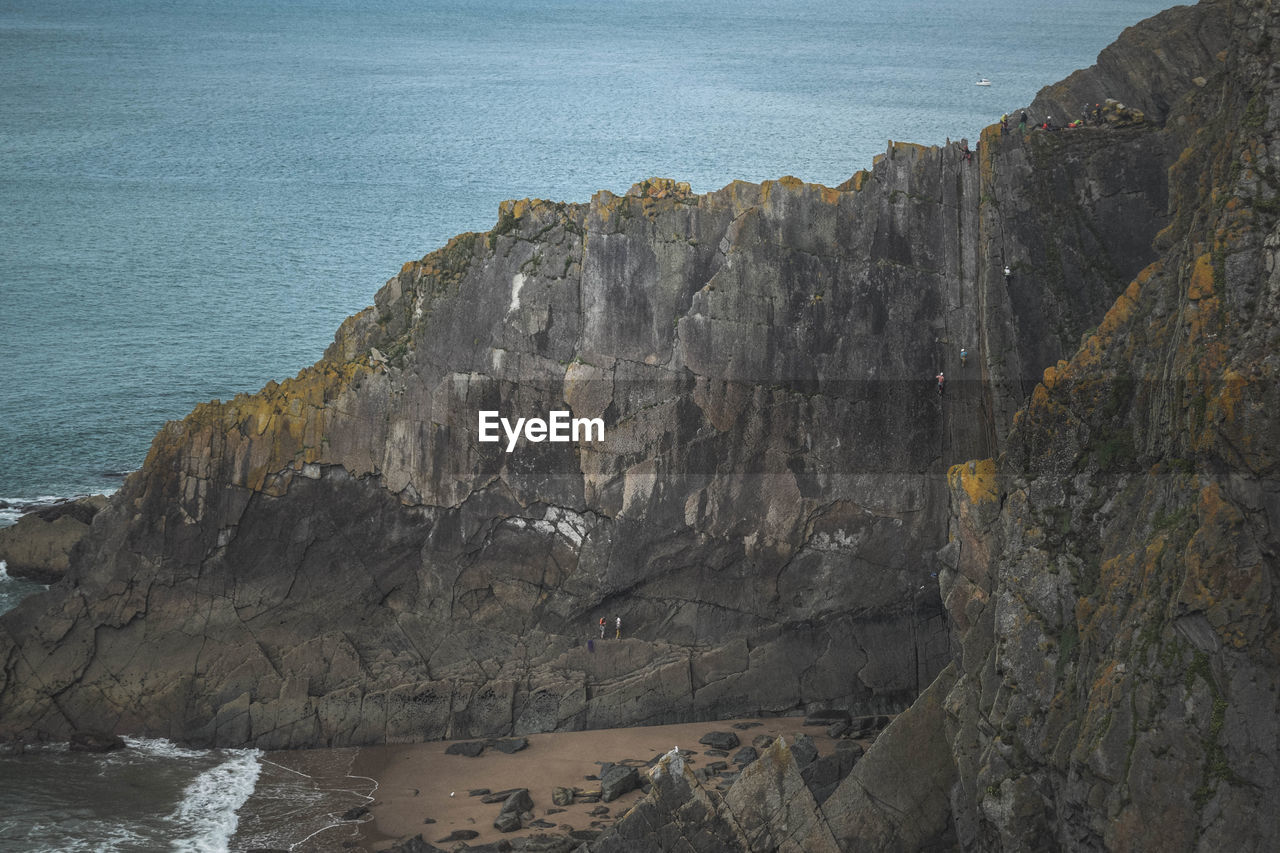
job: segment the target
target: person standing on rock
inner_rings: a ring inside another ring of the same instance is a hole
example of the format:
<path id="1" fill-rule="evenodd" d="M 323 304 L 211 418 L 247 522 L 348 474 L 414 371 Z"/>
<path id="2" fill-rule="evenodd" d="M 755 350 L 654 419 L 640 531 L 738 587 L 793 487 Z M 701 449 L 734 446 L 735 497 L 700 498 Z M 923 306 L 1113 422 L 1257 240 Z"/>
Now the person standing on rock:
<path id="1" fill-rule="evenodd" d="M 617 616 L 615 621 L 616 629 L 616 634 L 615 638 L 620 640 L 621 636 L 621 617 Z"/>
<path id="2" fill-rule="evenodd" d="M 599 621 L 599 625 L 600 637 L 602 640 L 605 638 L 606 624 L 606 619 L 602 616 Z"/>
<path id="3" fill-rule="evenodd" d="M 1027 114 L 1025 110 L 1020 113 L 1019 132 L 1025 135 L 1028 118 Z"/>

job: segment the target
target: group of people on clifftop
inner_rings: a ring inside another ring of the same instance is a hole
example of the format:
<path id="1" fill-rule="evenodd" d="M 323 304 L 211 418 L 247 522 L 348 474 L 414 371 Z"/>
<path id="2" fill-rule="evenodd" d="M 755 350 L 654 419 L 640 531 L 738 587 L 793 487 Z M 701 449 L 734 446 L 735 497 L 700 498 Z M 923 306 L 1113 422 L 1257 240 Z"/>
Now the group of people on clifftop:
<path id="1" fill-rule="evenodd" d="M 1044 121 L 1034 126 L 1034 129 L 1052 131 L 1084 127 L 1089 125 L 1100 126 L 1105 123 L 1103 106 L 1098 102 L 1091 106 L 1087 104 L 1082 105 L 1080 118 L 1063 125 L 1056 124 L 1051 115 L 1046 115 Z M 1019 115 L 1018 130 L 1020 134 L 1026 134 L 1029 118 L 1026 110 L 1022 110 Z M 1009 114 L 1002 114 L 1000 121 L 1001 135 L 1007 134 L 1009 130 Z"/>

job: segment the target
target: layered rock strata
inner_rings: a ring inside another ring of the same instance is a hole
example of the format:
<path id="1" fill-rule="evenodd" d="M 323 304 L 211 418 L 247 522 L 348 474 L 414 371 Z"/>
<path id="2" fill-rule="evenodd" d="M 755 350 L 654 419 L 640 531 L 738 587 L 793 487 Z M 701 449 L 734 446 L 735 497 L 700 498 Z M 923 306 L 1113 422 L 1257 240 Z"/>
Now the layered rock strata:
<path id="1" fill-rule="evenodd" d="M 1082 568 L 1119 557 L 1134 514 L 1164 506 L 1191 529 L 1191 498 L 1115 497 L 1170 448 L 1187 448 L 1186 494 L 1200 502 L 1206 470 L 1224 495 L 1220 528 L 1242 531 L 1271 504 L 1264 407 L 1251 396 L 1222 397 L 1228 365 L 1258 357 L 1271 341 L 1260 328 L 1238 354 L 1231 311 L 1272 310 L 1263 281 L 1273 162 L 1262 4 L 1215 2 L 1176 12 L 1127 33 L 1097 69 L 1044 92 L 1032 111 L 1094 98 L 1094 85 L 1143 110 L 1146 121 L 1023 138 L 986 131 L 976 153 L 899 143 L 836 190 L 787 179 L 699 194 L 657 179 L 580 204 L 506 202 L 492 231 L 460 236 L 390 280 L 370 308 L 345 322 L 321 362 L 288 381 L 197 410 L 158 435 L 146 460 L 96 520 L 64 582 L 0 619 L 0 732 L 61 737 L 89 725 L 198 743 L 282 747 L 507 734 L 833 707 L 873 713 L 908 703 L 961 651 L 915 712 L 902 716 L 822 806 L 811 843 L 880 835 L 887 846 L 954 837 L 974 846 L 1069 840 L 1067 825 L 1100 839 L 1139 798 L 1118 781 L 1133 766 L 1088 766 L 1088 748 L 1044 746 L 1047 729 L 1122 739 L 1135 730 L 1088 716 L 1101 661 L 1123 659 L 1132 685 L 1140 661 L 1114 642 L 1142 596 L 1077 613 L 1074 669 L 1048 653 Z M 479 441 L 478 411 L 528 418 L 561 409 L 605 423 L 603 442 L 492 444 Z M 928 797 L 909 822 L 886 806 L 874 751 L 932 744 Z M 1251 691 L 1209 668 L 1208 732 L 1247 731 L 1212 755 L 1243 780 L 1266 779 L 1268 764 L 1236 770 L 1236 751 L 1268 737 L 1257 713 L 1233 718 L 1224 691 Z M 990 601 L 1022 601 L 1008 577 L 1056 589 L 1055 622 L 1029 606 L 1009 662 Z M 1088 383 L 1095 370 L 1121 364 L 1138 376 L 1197 378 L 1205 403 L 1184 385 Z M 1263 570 L 1231 609 L 1204 620 L 1214 632 L 1265 605 L 1270 575 Z M 982 497 L 977 527 L 947 529 L 955 484 Z M 1230 564 L 1271 566 L 1266 535 L 1243 533 Z M 763 817 L 755 827 L 725 824 L 736 845 L 779 844 Z M 1185 40 L 1175 74 L 1161 71 L 1160 45 L 1170 32 Z M 623 637 L 587 644 L 599 617 L 622 617 Z M 1232 787 L 1216 769 L 1203 788 L 1235 811 L 1248 801 L 1215 793 Z M 1101 549 L 1063 544 L 1072 529 L 1103 531 Z M 1261 651 L 1272 624 L 1261 615 L 1244 645 Z M 1126 473 L 1093 486 L 1085 459 Z M 1005 452 L 1000 461 L 946 476 L 949 465 Z M 1205 555 L 1196 574 L 1211 591 L 1219 566 Z M 1155 622 L 1155 639 L 1185 636 L 1171 618 Z M 953 627 L 945 626 L 934 573 L 940 567 Z M 1177 704 L 1171 700 L 1127 717 L 1151 721 Z M 1225 245 L 1215 234 L 1230 221 L 1243 243 Z M 1186 412 L 1201 413 L 1196 439 L 1185 438 Z M 1270 707 L 1266 684 L 1244 707 Z M 1113 626 L 1093 636 L 1080 626 L 1097 618 Z M 932 388 L 939 369 L 950 378 L 943 397 Z"/>

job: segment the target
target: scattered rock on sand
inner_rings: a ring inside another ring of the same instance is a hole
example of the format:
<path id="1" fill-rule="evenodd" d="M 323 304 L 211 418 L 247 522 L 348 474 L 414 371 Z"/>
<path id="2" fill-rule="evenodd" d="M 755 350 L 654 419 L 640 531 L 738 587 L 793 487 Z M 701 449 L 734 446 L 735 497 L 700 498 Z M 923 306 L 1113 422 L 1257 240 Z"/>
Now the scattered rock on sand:
<path id="1" fill-rule="evenodd" d="M 479 833 L 474 830 L 458 829 L 453 831 L 450 835 L 441 839 L 436 843 L 446 843 L 471 840 L 478 837 Z"/>
<path id="2" fill-rule="evenodd" d="M 740 744 L 739 738 L 734 732 L 713 731 L 703 736 L 699 741 L 699 743 L 715 749 L 726 751 L 737 748 Z"/>
<path id="3" fill-rule="evenodd" d="M 567 806 L 572 804 L 574 800 L 574 790 L 563 787 L 553 787 L 552 799 L 553 803 L 558 806 Z"/>
<path id="4" fill-rule="evenodd" d="M 608 770 L 601 781 L 601 799 L 605 802 L 610 802 L 640 786 L 640 780 L 639 775 L 635 768 L 615 765 Z"/>
<path id="5" fill-rule="evenodd" d="M 350 809 L 344 812 L 341 819 L 345 821 L 351 821 L 358 820 L 369 813 L 369 809 L 367 805 L 361 805 Z"/>
<path id="6" fill-rule="evenodd" d="M 388 849 L 385 853 L 440 853 L 439 849 L 425 841 L 421 835 L 417 835 Z"/>
<path id="7" fill-rule="evenodd" d="M 486 741 L 486 745 L 499 751 L 508 754 L 512 754 L 528 747 L 529 743 L 526 738 L 520 737 L 521 738 L 503 739 L 493 739 Z"/>
<path id="8" fill-rule="evenodd" d="M 527 788 L 520 788 L 511 793 L 502 806 L 501 813 L 506 814 L 512 814 L 518 817 L 521 813 L 532 811 L 534 804 L 530 794 Z"/>
<path id="9" fill-rule="evenodd" d="M 464 741 L 451 744 L 445 750 L 446 754 L 455 755 L 462 755 L 468 757 L 477 757 L 482 754 L 485 748 L 485 743 L 481 741 Z"/>
<path id="10" fill-rule="evenodd" d="M 769 735 L 762 734 L 754 737 L 751 745 L 758 750 L 764 750 L 769 748 L 773 744 L 774 737 Z"/>
<path id="11" fill-rule="evenodd" d="M 753 746 L 744 746 L 735 753 L 732 759 L 733 763 L 742 766 L 749 764 L 757 759 L 759 755 L 758 750 Z"/>

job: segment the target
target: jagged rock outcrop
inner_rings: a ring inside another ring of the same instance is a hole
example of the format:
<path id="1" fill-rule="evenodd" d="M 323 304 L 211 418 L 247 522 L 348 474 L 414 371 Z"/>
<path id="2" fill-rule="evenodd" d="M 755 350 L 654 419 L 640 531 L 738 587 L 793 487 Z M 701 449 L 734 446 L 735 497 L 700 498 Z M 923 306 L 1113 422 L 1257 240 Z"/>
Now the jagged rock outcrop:
<path id="1" fill-rule="evenodd" d="M 648 794 L 590 847 L 593 853 L 621 853 L 638 850 L 686 851 L 692 853 L 743 853 L 765 850 L 792 853 L 837 853 L 840 849 L 783 738 L 779 738 L 754 762 L 746 767 L 723 798 L 704 788 L 677 750 L 663 756 L 650 772 L 651 786 Z"/>
<path id="2" fill-rule="evenodd" d="M 0 561 L 5 561 L 7 573 L 14 577 L 22 577 L 48 584 L 61 579 L 70 565 L 72 552 L 87 533 L 94 517 L 107 503 L 107 498 L 101 494 L 61 502 L 28 512 L 21 517 L 15 525 L 0 529 Z"/>
<path id="3" fill-rule="evenodd" d="M 1111 49 L 1132 78 L 1123 98 L 1149 115 L 1145 122 L 1020 138 L 986 130 L 976 154 L 899 143 L 836 190 L 785 179 L 695 196 L 674 181 L 648 180 L 621 198 L 603 191 L 586 204 L 506 202 L 492 232 L 462 235 L 389 281 L 370 308 L 345 322 L 320 363 L 257 394 L 202 406 L 158 434 L 147 460 L 100 514 L 63 583 L 0 619 L 0 734 L 63 736 L 90 725 L 199 743 L 280 747 L 495 735 L 820 707 L 877 712 L 910 702 L 952 657 L 933 572 L 947 537 L 950 464 L 1010 452 L 981 470 L 996 495 L 1017 493 L 1030 465 L 1054 467 L 1092 434 L 1078 426 L 1035 440 L 1044 408 L 1079 382 L 1047 383 L 1015 425 L 1014 415 L 1050 365 L 1075 353 L 1086 330 L 1101 349 L 1121 306 L 1147 292 L 1135 275 L 1176 277 L 1188 234 L 1206 224 L 1188 203 L 1224 183 L 1196 184 L 1196 168 L 1230 128 L 1209 101 L 1218 94 L 1239 108 L 1235 60 L 1224 54 L 1228 16 L 1262 8 L 1221 2 L 1174 15 L 1195 21 L 1196 45 L 1174 74 L 1144 81 L 1161 23 Z M 1005 541 L 986 528 L 956 535 L 942 580 L 962 654 L 949 695 L 989 709 L 995 699 L 973 691 L 995 629 L 980 603 L 998 595 Z M 1006 843 L 1005 826 L 1053 838 L 1056 817 L 1020 822 L 1030 792 L 1053 789 L 1021 755 L 1010 770 L 1006 812 L 979 813 L 978 773 L 994 750 L 984 726 L 947 704 L 959 784 L 948 825 L 968 844 Z M 564 409 L 605 422 L 603 442 L 521 442 L 514 452 L 478 440 L 480 409 L 518 418 Z M 853 817 L 856 791 L 875 787 L 853 773 L 820 808 Z M 1096 456 L 1107 463 L 1153 458 L 1160 448 L 1104 440 Z M 599 616 L 622 615 L 625 638 L 586 643 Z M 1199 276 L 1197 309 L 1227 310 L 1209 274 Z M 1074 504 L 1060 493 L 1073 525 L 1114 504 Z M 1237 182 L 1265 183 L 1260 149 Z M 725 820 L 736 845 L 768 836 Z M 1082 781 L 1065 803 L 1098 806 Z M 934 394 L 931 377 L 942 368 L 950 378 L 945 397 Z M 1204 418 L 1219 422 L 1217 396 L 1205 396 Z M 1193 349 L 1186 368 L 1218 369 Z M 1153 342 L 1133 337 L 1125 363 Z M 1142 403 L 1155 419 L 1178 411 Z M 1126 413 L 1129 395 L 1106 391 Z"/>
<path id="4" fill-rule="evenodd" d="M 959 846 L 976 850 L 1270 850 L 1280 847 L 1280 821 L 1271 805 L 1280 787 L 1280 641 L 1275 595 L 1280 576 L 1280 484 L 1277 374 L 1280 368 L 1280 84 L 1275 72 L 1280 23 L 1267 2 L 1223 2 L 1173 12 L 1183 29 L 1170 44 L 1198 37 L 1217 68 L 1180 67 L 1180 89 L 1149 92 L 1142 109 L 1167 116 L 1168 141 L 1180 152 L 1169 174 L 1171 221 L 1155 241 L 1160 256 L 1140 273 L 1072 357 L 1047 368 L 998 457 L 952 467 L 952 540 L 942 552 L 941 586 L 954 634 L 955 663 L 942 705 L 955 782 L 948 794 L 933 790 L 931 809 L 949 808 Z M 940 680 L 898 720 L 936 733 Z M 860 837 L 878 849 L 909 845 L 900 827 L 888 826 Z M 1042 95 L 1079 101 L 1091 75 L 1081 73 Z M 892 739 L 884 737 L 854 770 L 865 775 Z M 1197 52 L 1160 57 L 1171 64 Z"/>

